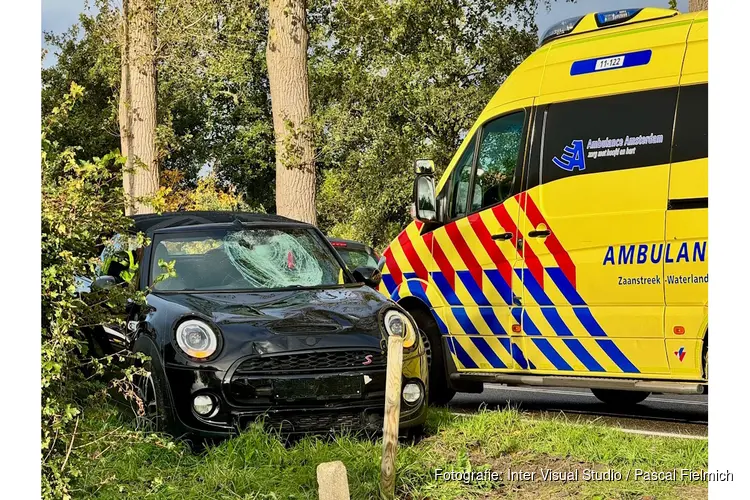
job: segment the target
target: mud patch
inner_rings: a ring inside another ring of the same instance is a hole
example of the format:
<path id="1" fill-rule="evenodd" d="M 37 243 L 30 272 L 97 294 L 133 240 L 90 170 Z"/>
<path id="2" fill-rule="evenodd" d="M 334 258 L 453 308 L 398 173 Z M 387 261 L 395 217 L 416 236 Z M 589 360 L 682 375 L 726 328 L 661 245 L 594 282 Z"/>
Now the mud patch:
<path id="1" fill-rule="evenodd" d="M 521 500 L 583 498 L 602 500 L 614 499 L 629 500 L 686 499 L 697 500 L 707 498 L 707 487 L 703 485 L 678 485 L 659 483 L 638 482 L 626 479 L 626 472 L 600 464 L 575 460 L 570 458 L 520 452 L 491 457 L 484 454 L 479 443 L 471 443 L 467 449 L 469 462 L 474 470 L 491 470 L 501 475 L 503 479 L 486 484 L 486 491 L 479 494 L 478 498 L 490 499 L 499 498 L 511 498 Z"/>

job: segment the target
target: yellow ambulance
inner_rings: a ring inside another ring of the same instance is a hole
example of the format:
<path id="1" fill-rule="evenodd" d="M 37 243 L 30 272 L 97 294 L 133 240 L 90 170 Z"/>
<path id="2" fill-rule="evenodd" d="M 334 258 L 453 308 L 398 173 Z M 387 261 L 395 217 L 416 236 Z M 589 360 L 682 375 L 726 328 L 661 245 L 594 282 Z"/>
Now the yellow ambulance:
<path id="1" fill-rule="evenodd" d="M 474 124 L 436 186 L 430 159 L 415 162 L 415 220 L 385 250 L 380 266 L 383 278 L 379 290 L 408 310 L 417 321 L 430 355 L 430 401 L 444 403 L 458 391 L 480 392 L 483 383 L 590 388 L 599 399 L 610 404 L 636 404 L 652 393 L 700 394 L 707 392 L 708 372 L 708 139 L 708 12 L 682 14 L 668 9 L 646 8 L 594 13 L 561 22 L 544 33 L 540 47 L 506 79 Z"/>

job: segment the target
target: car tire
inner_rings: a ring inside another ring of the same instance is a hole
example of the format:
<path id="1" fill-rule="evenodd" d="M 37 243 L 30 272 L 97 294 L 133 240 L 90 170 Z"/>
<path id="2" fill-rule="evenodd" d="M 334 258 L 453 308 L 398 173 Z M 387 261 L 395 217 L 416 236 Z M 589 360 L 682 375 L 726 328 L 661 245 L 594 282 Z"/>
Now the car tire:
<path id="1" fill-rule="evenodd" d="M 417 311 L 409 311 L 417 323 L 420 335 L 427 351 L 428 373 L 428 404 L 433 405 L 445 405 L 455 396 L 456 391 L 449 387 L 445 364 L 444 353 L 442 347 L 442 339 L 437 324 L 429 311 L 415 310 Z"/>
<path id="2" fill-rule="evenodd" d="M 619 407 L 626 407 L 635 405 L 645 400 L 650 394 L 650 392 L 616 390 L 606 389 L 591 389 L 592 392 L 597 399 L 606 404 Z"/>
<path id="3" fill-rule="evenodd" d="M 138 374 L 133 377 L 134 392 L 136 397 L 131 398 L 131 407 L 134 412 L 136 420 L 136 429 L 148 432 L 170 432 L 172 425 L 171 413 L 166 403 L 167 399 L 164 392 L 165 382 L 161 369 L 155 367 L 151 360 L 146 360 L 142 367 L 148 374 Z"/>

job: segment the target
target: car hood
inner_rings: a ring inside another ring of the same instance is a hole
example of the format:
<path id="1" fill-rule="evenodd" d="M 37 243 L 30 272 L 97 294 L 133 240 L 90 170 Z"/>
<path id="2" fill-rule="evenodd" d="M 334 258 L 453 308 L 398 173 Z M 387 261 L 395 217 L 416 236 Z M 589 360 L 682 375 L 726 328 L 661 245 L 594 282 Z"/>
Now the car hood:
<path id="1" fill-rule="evenodd" d="M 166 293 L 152 292 L 148 297 L 149 305 L 162 316 L 164 329 L 171 333 L 178 322 L 185 317 L 194 316 L 210 321 L 220 329 L 226 343 L 245 351 L 247 346 L 252 346 L 252 351 L 259 354 L 292 350 L 354 346 L 380 347 L 383 336 L 380 325 L 380 310 L 393 306 L 391 302 L 379 293 L 366 286 L 310 290 L 302 289 L 262 292 L 222 293 Z"/>

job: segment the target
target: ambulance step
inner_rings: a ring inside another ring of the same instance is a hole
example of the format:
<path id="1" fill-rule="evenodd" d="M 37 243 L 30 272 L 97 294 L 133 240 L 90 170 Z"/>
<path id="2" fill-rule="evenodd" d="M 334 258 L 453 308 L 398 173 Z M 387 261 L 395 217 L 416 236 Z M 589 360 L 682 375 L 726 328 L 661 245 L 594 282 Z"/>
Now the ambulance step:
<path id="1" fill-rule="evenodd" d="M 698 382 L 654 381 L 646 380 L 600 378 L 588 377 L 570 377 L 550 376 L 520 375 L 497 373 L 469 372 L 471 373 L 454 373 L 449 377 L 454 380 L 469 380 L 510 385 L 516 385 L 583 388 L 596 389 L 605 389 L 680 394 L 703 394 L 706 390 L 706 384 Z"/>

